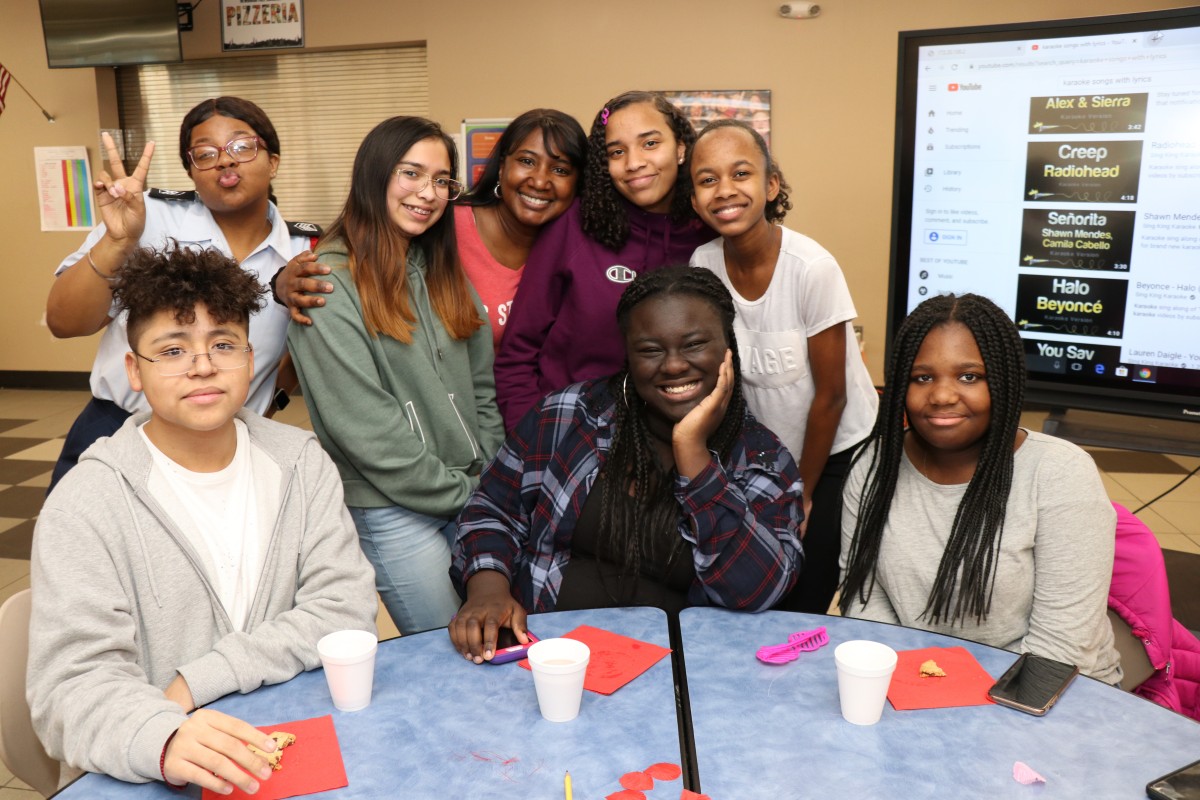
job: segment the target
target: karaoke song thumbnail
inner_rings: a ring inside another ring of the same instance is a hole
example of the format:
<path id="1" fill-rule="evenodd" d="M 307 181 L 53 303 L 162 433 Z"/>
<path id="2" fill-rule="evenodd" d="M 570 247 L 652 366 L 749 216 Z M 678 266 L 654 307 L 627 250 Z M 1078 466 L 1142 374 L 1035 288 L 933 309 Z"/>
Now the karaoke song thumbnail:
<path id="1" fill-rule="evenodd" d="M 1078 141 L 1056 142 L 1033 141 L 1028 144 L 1024 200 L 1031 202 L 1065 202 L 1133 203 L 1137 202 L 1142 141 Z"/>
<path id="2" fill-rule="evenodd" d="M 1080 134 L 1113 133 L 1137 133 L 1145 131 L 1148 93 L 1035 97 L 1030 100 L 1029 134 L 1072 136 Z"/>
<path id="3" fill-rule="evenodd" d="M 1084 209 L 1067 209 L 1047 210 L 1026 208 L 1023 214 L 1020 266 L 1030 268 L 1096 270 L 1124 272 L 1129 270 L 1133 240 L 1135 211 L 1091 211 Z"/>
<path id="4" fill-rule="evenodd" d="M 1015 316 L 1020 330 L 1030 332 L 1118 338 L 1122 337 L 1128 281 L 1090 277 L 1085 279 L 1024 274 L 1019 276 Z"/>

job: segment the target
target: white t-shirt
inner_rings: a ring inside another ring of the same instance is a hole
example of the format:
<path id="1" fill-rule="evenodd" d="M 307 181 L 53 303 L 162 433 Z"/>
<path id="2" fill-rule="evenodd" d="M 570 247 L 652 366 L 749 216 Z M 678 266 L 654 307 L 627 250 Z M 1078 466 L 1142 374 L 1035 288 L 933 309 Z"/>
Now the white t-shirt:
<path id="1" fill-rule="evenodd" d="M 138 247 L 164 248 L 169 238 L 196 248 L 214 248 L 232 258 L 231 249 L 208 208 L 198 199 L 189 199 L 193 193 L 182 193 L 183 199 L 164 200 L 153 198 L 148 191 L 145 195 L 146 224 Z M 109 312 L 112 321 L 103 331 L 91 374 L 90 385 L 94 397 L 111 401 L 130 413 L 150 410 L 143 395 L 130 389 L 123 359 L 129 350 L 125 312 L 114 302 Z M 267 410 L 272 400 L 279 362 L 286 350 L 286 334 L 289 317 L 286 310 L 267 295 L 264 309 L 250 318 L 249 339 L 254 348 L 255 369 L 246 406 L 260 414 Z M 275 272 L 297 254 L 311 247 L 311 238 L 292 235 L 274 204 L 269 204 L 268 216 L 273 226 L 270 234 L 241 264 L 243 269 L 255 275 L 263 286 L 268 286 Z M 77 263 L 104 235 L 106 227 L 101 223 L 88 236 L 80 248 L 63 260 L 56 270 L 56 276 Z"/>
<path id="2" fill-rule="evenodd" d="M 171 459 L 153 444 L 140 425 L 139 431 L 152 456 L 153 464 L 147 485 L 148 491 L 171 518 L 202 561 L 204 569 L 234 627 L 242 631 L 254 599 L 278 508 L 280 470 L 268 457 L 255 458 L 245 423 L 234 419 L 237 440 L 234 458 L 225 469 L 210 473 L 192 472 Z"/>
<path id="3" fill-rule="evenodd" d="M 731 284 L 725 265 L 722 238 L 697 248 L 691 259 L 692 266 L 708 268 L 719 276 L 732 294 L 736 310 L 735 328 L 746 400 L 754 415 L 777 435 L 798 462 L 801 457 L 808 415 L 816 392 L 808 361 L 807 339 L 839 323 L 846 327 L 846 403 L 830 453 L 838 453 L 862 441 L 873 427 L 879 398 L 860 354 L 850 321 L 857 316 L 844 276 L 832 255 L 810 238 L 781 226 L 782 233 L 780 254 L 768 288 L 760 298 L 752 301 L 744 299 Z"/>

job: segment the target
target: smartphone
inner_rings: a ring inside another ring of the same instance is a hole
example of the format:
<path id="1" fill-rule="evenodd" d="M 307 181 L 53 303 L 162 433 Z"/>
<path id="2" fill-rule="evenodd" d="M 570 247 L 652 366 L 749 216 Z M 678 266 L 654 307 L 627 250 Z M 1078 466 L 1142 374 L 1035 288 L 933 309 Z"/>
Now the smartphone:
<path id="1" fill-rule="evenodd" d="M 1200 760 L 1166 775 L 1147 784 L 1146 791 L 1148 797 L 1158 800 L 1200 800 Z"/>
<path id="2" fill-rule="evenodd" d="M 525 658 L 529 647 L 539 640 L 531 631 L 525 631 L 529 641 L 527 645 L 520 643 L 511 629 L 506 627 L 501 627 L 498 632 L 496 650 L 492 659 L 488 663 L 495 665 L 507 663 Z"/>
<path id="3" fill-rule="evenodd" d="M 1079 672 L 1078 666 L 1061 662 L 1029 653 L 1025 653 L 1008 669 L 988 692 L 988 696 L 995 702 L 1038 716 L 1044 715 L 1052 707 Z"/>

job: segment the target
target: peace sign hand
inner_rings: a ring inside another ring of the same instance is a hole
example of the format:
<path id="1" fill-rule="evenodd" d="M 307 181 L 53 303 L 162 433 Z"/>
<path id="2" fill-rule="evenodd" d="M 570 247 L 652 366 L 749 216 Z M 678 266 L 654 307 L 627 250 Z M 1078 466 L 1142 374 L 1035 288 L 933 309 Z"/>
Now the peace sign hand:
<path id="1" fill-rule="evenodd" d="M 127 176 L 114 141 L 109 133 L 105 132 L 101 134 L 109 165 L 114 174 L 102 171 L 94 184 L 97 195 L 97 204 L 108 235 L 114 242 L 126 248 L 131 248 L 140 238 L 145 226 L 146 214 L 143 193 L 155 145 L 153 141 L 147 143 L 133 174 Z"/>

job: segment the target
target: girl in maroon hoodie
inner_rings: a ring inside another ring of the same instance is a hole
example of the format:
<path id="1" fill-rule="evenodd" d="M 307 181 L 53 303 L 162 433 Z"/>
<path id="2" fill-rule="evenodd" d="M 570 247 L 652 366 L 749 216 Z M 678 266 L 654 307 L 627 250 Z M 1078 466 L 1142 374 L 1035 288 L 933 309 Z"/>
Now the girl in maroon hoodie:
<path id="1" fill-rule="evenodd" d="M 626 352 L 615 321 L 616 305 L 624 289 L 640 273 L 687 262 L 695 248 L 715 237 L 696 217 L 685 189 L 687 177 L 681 166 L 695 133 L 685 116 L 660 94 L 633 90 L 612 98 L 596 116 L 589 135 L 584 190 L 568 211 L 543 229 L 527 260 L 524 276 L 513 303 L 495 363 L 497 399 L 508 430 L 544 396 L 577 382 L 612 374 L 622 367 Z"/>

